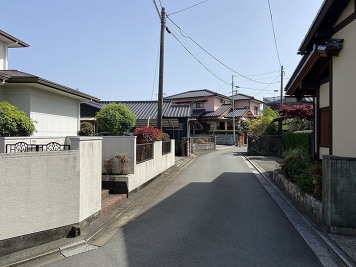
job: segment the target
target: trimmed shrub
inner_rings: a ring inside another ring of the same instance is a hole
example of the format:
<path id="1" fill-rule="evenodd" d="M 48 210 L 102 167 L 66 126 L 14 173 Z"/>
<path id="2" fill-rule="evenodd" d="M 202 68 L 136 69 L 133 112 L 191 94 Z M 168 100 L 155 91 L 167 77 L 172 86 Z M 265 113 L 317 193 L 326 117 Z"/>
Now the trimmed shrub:
<path id="1" fill-rule="evenodd" d="M 144 127 L 140 128 L 136 128 L 133 133 L 136 137 L 137 135 L 137 144 L 150 143 L 154 142 L 155 141 L 161 140 L 162 134 L 163 134 L 161 130 L 157 128 L 151 127 Z"/>
<path id="2" fill-rule="evenodd" d="M 161 140 L 164 141 L 170 141 L 170 137 L 169 134 L 165 133 L 162 133 Z"/>
<path id="3" fill-rule="evenodd" d="M 81 136 L 92 136 L 94 133 L 94 126 L 89 122 L 81 122 L 80 127 L 80 131 L 78 131 L 78 135 Z"/>
<path id="4" fill-rule="evenodd" d="M 313 181 L 312 171 L 314 167 L 314 163 L 309 155 L 306 151 L 301 148 L 295 148 L 283 153 L 285 154 L 285 156 L 281 163 L 281 171 L 285 178 L 291 182 L 295 183 L 302 192 L 307 193 L 313 193 L 315 188 Z"/>
<path id="5" fill-rule="evenodd" d="M 22 111 L 7 102 L 0 102 L 0 136 L 4 137 L 17 136 L 28 136 L 32 135 L 35 130 L 35 126 L 33 121 Z"/>
<path id="6" fill-rule="evenodd" d="M 309 151 L 310 145 L 310 135 L 313 131 L 295 131 L 293 132 L 286 132 L 282 133 L 282 140 L 283 148 L 286 152 L 287 151 L 291 149 L 299 148 L 299 147 L 305 151 Z"/>
<path id="7" fill-rule="evenodd" d="M 119 103 L 120 104 L 114 103 L 110 103 L 104 107 L 97 113 L 95 117 L 98 124 L 101 130 L 102 131 L 110 133 L 112 135 L 122 135 L 123 132 L 131 130 L 134 125 L 135 125 L 136 119 L 132 112 L 123 104 Z"/>

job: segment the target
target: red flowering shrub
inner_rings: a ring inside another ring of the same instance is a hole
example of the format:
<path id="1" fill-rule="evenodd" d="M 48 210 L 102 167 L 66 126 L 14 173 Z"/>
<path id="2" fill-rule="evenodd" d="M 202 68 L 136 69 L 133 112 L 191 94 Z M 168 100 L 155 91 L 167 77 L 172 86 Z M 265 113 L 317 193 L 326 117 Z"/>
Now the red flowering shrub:
<path id="1" fill-rule="evenodd" d="M 133 135 L 137 136 L 137 144 L 150 143 L 155 142 L 153 141 L 161 140 L 162 132 L 160 129 L 152 127 L 143 127 L 141 128 L 137 128 L 133 133 Z"/>

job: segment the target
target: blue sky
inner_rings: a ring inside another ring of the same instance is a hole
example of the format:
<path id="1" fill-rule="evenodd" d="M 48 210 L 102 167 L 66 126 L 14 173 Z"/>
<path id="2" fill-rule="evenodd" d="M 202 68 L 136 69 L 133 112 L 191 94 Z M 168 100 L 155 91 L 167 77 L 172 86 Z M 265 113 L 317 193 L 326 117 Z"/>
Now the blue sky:
<path id="1" fill-rule="evenodd" d="M 2 14 L 0 18 L 1 29 L 29 44 L 29 48 L 9 49 L 9 69 L 17 69 L 78 90 L 105 100 L 156 100 L 158 89 L 158 61 L 160 26 L 160 21 L 152 0 L 105 0 L 101 1 L 87 0 L 2 0 Z M 248 80 L 238 75 L 234 76 L 235 84 L 239 86 L 239 92 L 258 98 L 279 96 L 280 82 L 279 72 L 280 68 L 275 47 L 268 4 L 268 0 L 251 0 L 247 1 L 227 0 L 209 0 L 183 12 L 171 14 L 192 6 L 202 1 L 182 0 L 178 1 L 166 0 L 156 0 L 158 7 L 162 4 L 171 20 L 167 20 L 167 26 L 173 34 L 165 34 L 164 94 L 168 96 L 190 90 L 207 89 L 231 96 L 231 78 L 234 73 L 231 69 L 255 81 Z M 289 79 L 300 59 L 297 50 L 319 9 L 323 0 L 300 0 L 296 1 L 270 0 L 276 37 L 280 59 L 285 71 L 284 85 Z M 211 57 L 192 41 L 188 36 L 216 58 L 230 68 L 227 68 Z M 189 50 L 189 54 L 176 38 Z M 193 54 L 204 66 L 199 63 L 191 54 Z M 184 36 L 180 32 L 176 25 L 180 27 Z"/>

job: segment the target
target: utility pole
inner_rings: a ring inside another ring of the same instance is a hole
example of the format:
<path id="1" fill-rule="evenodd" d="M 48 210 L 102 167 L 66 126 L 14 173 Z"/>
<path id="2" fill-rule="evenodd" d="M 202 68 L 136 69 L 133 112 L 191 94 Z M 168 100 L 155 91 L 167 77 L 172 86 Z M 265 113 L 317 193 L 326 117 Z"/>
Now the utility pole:
<path id="1" fill-rule="evenodd" d="M 233 120 L 233 135 L 234 145 L 236 145 L 236 140 L 235 125 L 235 115 L 234 100 L 234 75 L 232 75 L 232 104 Z"/>
<path id="2" fill-rule="evenodd" d="M 165 9 L 163 6 L 161 12 L 160 18 L 161 16 L 161 21 L 160 42 L 160 56 L 159 75 L 159 79 L 158 100 L 158 105 L 157 124 L 157 128 L 162 130 L 162 119 L 163 99 L 163 82 L 164 62 L 164 36 L 166 25 L 166 16 Z"/>
<path id="3" fill-rule="evenodd" d="M 280 95 L 280 108 L 282 107 L 283 103 L 283 66 L 281 66 L 281 80 Z"/>

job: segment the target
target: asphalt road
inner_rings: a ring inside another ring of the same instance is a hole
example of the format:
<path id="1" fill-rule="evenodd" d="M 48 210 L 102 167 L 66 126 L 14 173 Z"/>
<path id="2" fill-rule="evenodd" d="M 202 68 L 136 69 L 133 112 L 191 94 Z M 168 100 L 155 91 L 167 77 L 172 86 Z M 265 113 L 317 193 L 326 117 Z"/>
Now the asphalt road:
<path id="1" fill-rule="evenodd" d="M 119 227 L 111 239 L 100 248 L 60 260 L 47 266 L 188 266 L 322 266 L 319 260 L 273 199 L 243 160 L 238 152 L 238 148 L 232 148 L 213 152 L 201 155 L 175 177 L 162 191 L 158 192 L 138 210 L 133 218 L 129 218 L 125 224 Z"/>

